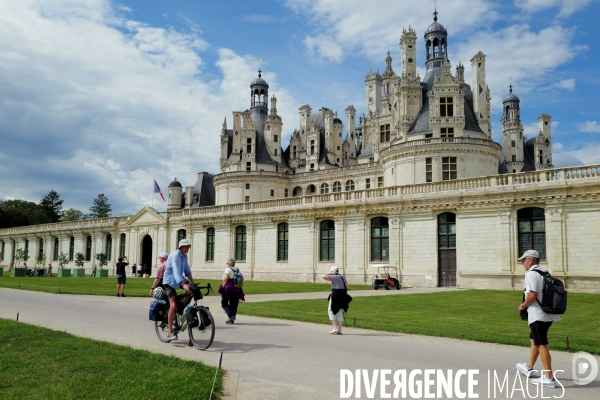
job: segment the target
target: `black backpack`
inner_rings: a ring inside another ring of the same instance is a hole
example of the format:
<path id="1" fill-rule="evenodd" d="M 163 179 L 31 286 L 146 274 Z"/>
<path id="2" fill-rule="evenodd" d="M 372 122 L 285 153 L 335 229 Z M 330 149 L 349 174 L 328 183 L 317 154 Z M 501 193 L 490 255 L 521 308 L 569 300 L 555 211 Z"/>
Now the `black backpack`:
<path id="1" fill-rule="evenodd" d="M 551 276 L 548 272 L 537 269 L 532 270 L 543 276 L 544 281 L 543 294 L 543 303 L 536 299 L 536 300 L 544 312 L 550 314 L 564 314 L 567 308 L 567 292 L 562 281 Z"/>

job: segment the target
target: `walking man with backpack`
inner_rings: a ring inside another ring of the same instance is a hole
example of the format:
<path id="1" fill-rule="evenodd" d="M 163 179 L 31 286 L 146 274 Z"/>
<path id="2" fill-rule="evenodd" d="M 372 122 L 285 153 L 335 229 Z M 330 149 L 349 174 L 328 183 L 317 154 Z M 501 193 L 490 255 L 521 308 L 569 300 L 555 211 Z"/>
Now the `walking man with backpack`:
<path id="1" fill-rule="evenodd" d="M 544 275 L 548 275 L 547 271 L 540 269 L 539 264 L 540 256 L 537 250 L 527 250 L 519 259 L 526 271 L 524 282 L 525 286 L 524 290 L 525 296 L 525 300 L 519 307 L 519 313 L 527 311 L 530 330 L 530 339 L 531 345 L 529 362 L 516 364 L 516 368 L 527 377 L 531 374 L 538 357 L 542 359 L 543 369 L 541 372 L 541 377 L 536 379 L 531 379 L 532 384 L 552 388 L 556 387 L 556 380 L 554 379 L 551 361 L 551 356 L 548 347 L 548 339 L 547 334 L 550 327 L 554 321 L 560 321 L 559 315 L 545 312 L 542 308 L 541 304 L 543 301 L 545 280 Z"/>
<path id="2" fill-rule="evenodd" d="M 240 298 L 243 294 L 242 290 L 243 282 L 243 275 L 239 269 L 235 267 L 235 259 L 231 258 L 227 263 L 227 267 L 224 272 L 223 281 L 220 287 L 221 299 L 221 304 L 229 319 L 226 322 L 226 324 L 233 324 L 236 318 L 237 311 Z"/>

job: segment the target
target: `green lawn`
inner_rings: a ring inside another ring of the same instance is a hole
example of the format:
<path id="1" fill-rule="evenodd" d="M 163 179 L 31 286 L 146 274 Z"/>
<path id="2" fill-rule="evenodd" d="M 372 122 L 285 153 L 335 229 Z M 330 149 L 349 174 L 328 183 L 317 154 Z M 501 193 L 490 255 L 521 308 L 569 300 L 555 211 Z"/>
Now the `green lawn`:
<path id="1" fill-rule="evenodd" d="M 18 277 L 2 276 L 0 280 L 0 287 L 55 293 L 116 296 L 116 278 L 78 278 L 70 277 L 66 278 L 48 277 Z M 305 292 L 326 292 L 330 291 L 331 284 L 309 283 L 269 282 L 244 280 L 244 291 L 248 294 L 300 293 Z M 127 296 L 148 296 L 154 278 L 134 278 L 128 277 L 125 292 Z M 215 294 L 221 281 L 195 278 L 196 282 L 203 286 L 210 282 Z M 372 290 L 372 286 L 364 285 L 351 285 L 352 290 Z"/>
<path id="2" fill-rule="evenodd" d="M 78 337 L 62 332 L 7 320 L 0 319 L 0 389 L 1 397 L 5 399 L 112 399 L 116 398 L 131 399 L 168 399 L 179 398 L 208 399 L 217 369 L 200 363 L 112 344 Z M 222 370 L 217 376 L 213 398 L 219 398 L 222 387 Z"/>
<path id="3" fill-rule="evenodd" d="M 346 326 L 355 326 L 360 328 L 463 339 L 476 341 L 529 346 L 527 322 L 520 320 L 517 309 L 522 299 L 521 291 L 460 290 L 455 291 L 395 296 L 354 297 L 346 316 Z M 568 335 L 571 352 L 584 351 L 600 355 L 600 295 L 575 293 L 570 293 L 568 299 L 568 310 L 562 317 L 562 321 L 554 324 L 549 332 L 550 349 L 565 350 Z M 239 309 L 240 314 L 327 324 L 331 324 L 327 315 L 327 297 L 324 293 L 323 299 L 315 300 L 276 301 L 242 304 Z"/>

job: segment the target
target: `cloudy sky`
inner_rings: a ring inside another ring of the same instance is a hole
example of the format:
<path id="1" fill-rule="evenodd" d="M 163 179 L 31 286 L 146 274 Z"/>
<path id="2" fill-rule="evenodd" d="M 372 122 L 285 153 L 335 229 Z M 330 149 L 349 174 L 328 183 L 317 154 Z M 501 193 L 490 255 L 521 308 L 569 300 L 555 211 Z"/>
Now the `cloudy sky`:
<path id="1" fill-rule="evenodd" d="M 0 0 L 0 199 L 24 199 L 36 202 L 54 188 L 64 201 L 64 208 L 76 208 L 86 213 L 99 193 L 105 193 L 113 207 L 113 215 L 131 214 L 152 203 L 154 177 L 166 196 L 168 183 L 175 177 L 185 186 L 193 185 L 197 172 L 219 173 L 219 136 L 224 118 L 231 122 L 231 112 L 250 108 L 249 84 L 256 76 L 261 58 L 264 78 L 268 81 L 284 124 L 284 145 L 298 122 L 298 107 L 309 103 L 314 110 L 327 106 L 342 115 L 351 103 L 361 115 L 365 107 L 364 78 L 370 69 L 384 71 L 386 52 L 391 51 L 394 70 L 400 71 L 399 39 L 403 28 L 415 27 L 419 38 L 417 63 L 424 77 L 424 31 L 432 21 L 433 0 L 271 0 L 265 1 L 151 0 Z M 600 114 L 598 110 L 600 43 L 596 19 L 600 14 L 600 0 L 438 0 L 439 21 L 449 32 L 449 56 L 453 69 L 459 61 L 466 65 L 466 80 L 470 83 L 470 58 L 480 50 L 487 55 L 486 74 L 492 97 L 493 135 L 500 140 L 499 112 L 511 78 L 515 93 L 520 97 L 522 122 L 530 136 L 535 134 L 539 113 L 552 114 L 554 163 L 557 167 L 600 163 Z M 163 212 L 167 205 L 157 196 L 153 207 Z"/>

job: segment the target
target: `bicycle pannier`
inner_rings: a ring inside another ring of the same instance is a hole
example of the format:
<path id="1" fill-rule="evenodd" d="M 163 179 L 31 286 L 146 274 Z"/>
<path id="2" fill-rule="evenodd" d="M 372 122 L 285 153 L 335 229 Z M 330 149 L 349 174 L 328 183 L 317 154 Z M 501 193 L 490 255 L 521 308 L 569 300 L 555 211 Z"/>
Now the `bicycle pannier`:
<path id="1" fill-rule="evenodd" d="M 163 300 L 155 300 L 150 303 L 149 316 L 149 320 L 154 321 L 162 321 L 166 314 L 167 302 Z"/>

